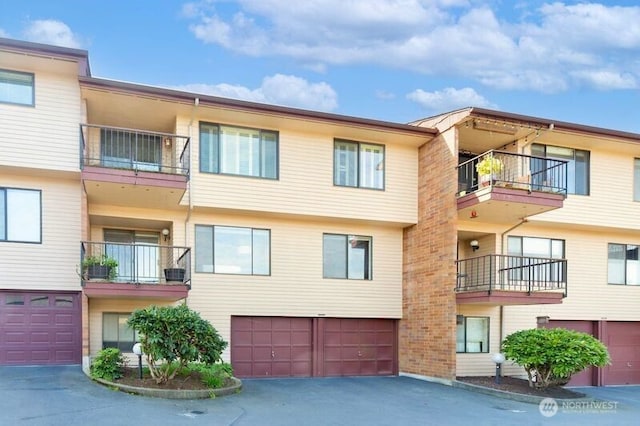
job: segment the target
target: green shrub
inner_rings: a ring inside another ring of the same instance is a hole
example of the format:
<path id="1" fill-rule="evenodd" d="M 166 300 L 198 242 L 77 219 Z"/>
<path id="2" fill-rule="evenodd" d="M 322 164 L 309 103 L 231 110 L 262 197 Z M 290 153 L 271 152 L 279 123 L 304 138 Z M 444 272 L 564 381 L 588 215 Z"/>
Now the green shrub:
<path id="1" fill-rule="evenodd" d="M 98 378 L 111 381 L 122 377 L 123 369 L 126 362 L 119 349 L 115 348 L 107 348 L 100 351 L 94 359 L 90 367 L 90 373 L 92 378 Z"/>
<path id="2" fill-rule="evenodd" d="M 566 384 L 573 374 L 577 373 L 591 366 L 601 367 L 609 363 L 609 354 L 605 345 L 591 335 L 561 328 L 547 329 L 542 328 L 518 331 L 506 337 L 502 344 L 502 351 L 506 357 L 526 369 L 530 387 L 546 388 L 550 386 Z"/>
<path id="3" fill-rule="evenodd" d="M 206 364 L 198 363 L 192 363 L 187 367 L 191 371 L 196 371 L 200 373 L 202 378 L 202 382 L 208 387 L 214 389 L 223 387 L 229 378 L 233 377 L 233 369 L 231 364 L 225 363 Z"/>
<path id="4" fill-rule="evenodd" d="M 221 353 L 228 345 L 220 336 L 215 328 L 207 321 L 201 318 L 197 312 L 190 310 L 185 304 L 177 306 L 166 306 L 160 307 L 154 306 L 134 311 L 128 321 L 128 325 L 139 333 L 143 351 L 146 357 L 151 376 L 159 383 L 165 383 L 178 375 L 191 362 L 200 362 L 206 364 L 214 364 L 221 360 Z"/>

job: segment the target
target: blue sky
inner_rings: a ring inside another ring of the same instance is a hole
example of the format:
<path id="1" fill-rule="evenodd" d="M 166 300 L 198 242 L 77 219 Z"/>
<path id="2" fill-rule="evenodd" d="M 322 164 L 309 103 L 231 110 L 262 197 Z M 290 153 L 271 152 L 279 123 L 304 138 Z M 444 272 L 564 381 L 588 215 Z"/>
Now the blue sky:
<path id="1" fill-rule="evenodd" d="M 93 76 L 281 105 L 398 122 L 407 122 L 463 107 L 474 106 L 640 133 L 640 8 L 637 1 L 576 2 L 449 0 L 250 0 L 173 1 L 130 0 L 126 1 L 27 0 L 4 3 L 0 15 L 0 36 L 85 49 L 89 51 Z"/>

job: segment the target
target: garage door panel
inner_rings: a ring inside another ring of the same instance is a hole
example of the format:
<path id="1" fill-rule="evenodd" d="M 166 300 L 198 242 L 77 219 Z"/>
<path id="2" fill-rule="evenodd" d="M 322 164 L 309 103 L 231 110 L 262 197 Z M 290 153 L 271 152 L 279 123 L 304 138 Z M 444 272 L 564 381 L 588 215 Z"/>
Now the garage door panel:
<path id="1" fill-rule="evenodd" d="M 604 369 L 604 384 L 609 385 L 640 384 L 640 322 L 606 322 L 606 344 L 609 350 L 611 360 L 611 364 Z"/>
<path id="2" fill-rule="evenodd" d="M 551 320 L 546 326 L 546 328 L 563 328 L 593 335 L 594 325 L 592 321 L 566 320 Z M 568 385 L 571 386 L 591 386 L 595 384 L 594 379 L 594 369 L 590 367 L 580 372 L 573 375 Z"/>
<path id="3" fill-rule="evenodd" d="M 13 292 L 0 291 L 0 323 L 2 327 L 0 342 L 0 364 L 20 365 L 39 364 L 72 364 L 79 363 L 81 359 L 81 316 L 80 293 L 28 292 Z"/>
<path id="4" fill-rule="evenodd" d="M 292 331 L 289 330 L 285 331 L 273 331 L 271 337 L 273 343 L 276 344 L 283 346 L 283 345 L 287 345 L 287 346 L 291 345 L 291 332 Z"/>
<path id="5" fill-rule="evenodd" d="M 266 331 L 255 330 L 251 336 L 251 341 L 252 341 L 254 345 L 270 345 L 272 341 L 272 334 L 270 330 Z"/>

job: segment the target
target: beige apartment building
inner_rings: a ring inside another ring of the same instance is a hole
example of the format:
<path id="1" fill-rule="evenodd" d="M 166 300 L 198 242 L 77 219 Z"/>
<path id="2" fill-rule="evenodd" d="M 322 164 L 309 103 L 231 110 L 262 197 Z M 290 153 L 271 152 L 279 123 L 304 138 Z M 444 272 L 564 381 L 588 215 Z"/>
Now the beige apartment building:
<path id="1" fill-rule="evenodd" d="M 129 353 L 136 337 L 125 323 L 131 311 L 153 304 L 166 305 L 184 302 L 207 318 L 230 344 L 224 355 L 240 377 L 297 377 L 404 374 L 446 382 L 462 375 L 492 375 L 491 354 L 498 351 L 501 337 L 520 328 L 561 325 L 590 332 L 610 346 L 613 365 L 576 377 L 576 382 L 597 385 L 640 382 L 640 325 L 637 265 L 639 219 L 633 215 L 640 192 L 640 135 L 478 109 L 461 110 L 407 125 L 227 99 L 91 77 L 88 52 L 0 38 L 0 365 L 84 364 L 103 347 L 117 347 Z M 475 165 L 487 156 L 499 163 L 488 178 L 477 174 Z M 110 272 L 98 265 L 104 258 L 118 263 Z M 519 367 L 506 365 L 508 374 L 521 374 Z"/>

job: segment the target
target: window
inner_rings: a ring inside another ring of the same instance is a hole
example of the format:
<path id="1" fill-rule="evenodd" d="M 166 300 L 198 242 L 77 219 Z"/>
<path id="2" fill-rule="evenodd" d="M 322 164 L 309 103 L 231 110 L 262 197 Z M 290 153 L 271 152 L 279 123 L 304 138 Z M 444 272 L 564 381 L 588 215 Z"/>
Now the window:
<path id="1" fill-rule="evenodd" d="M 258 275 L 270 275 L 270 231 L 265 229 L 258 229 L 222 226 L 205 226 L 197 225 L 195 230 L 196 234 L 196 272 L 231 274 Z"/>
<path id="2" fill-rule="evenodd" d="M 249 176 L 273 179 L 278 179 L 278 133 L 270 131 L 233 127 L 204 123 L 200 123 L 200 172 Z"/>
<path id="3" fill-rule="evenodd" d="M 608 284 L 640 285 L 640 272 L 639 245 L 618 244 L 610 243 L 608 246 Z"/>
<path id="4" fill-rule="evenodd" d="M 532 237 L 508 236 L 508 254 L 514 256 L 521 256 L 525 258 L 509 258 L 509 279 L 514 280 L 519 280 L 550 281 L 561 282 L 566 281 L 566 273 L 561 263 L 549 263 L 540 261 L 539 259 L 564 259 L 565 252 L 564 245 L 564 240 Z"/>
<path id="5" fill-rule="evenodd" d="M 0 188 L 0 241 L 18 242 L 41 243 L 41 192 L 38 190 L 30 190 L 7 188 Z"/>
<path id="6" fill-rule="evenodd" d="M 640 159 L 636 158 L 635 160 L 634 158 L 634 187 L 633 200 L 636 201 L 640 201 Z"/>
<path id="7" fill-rule="evenodd" d="M 134 344 L 138 339 L 137 333 L 126 324 L 131 314 L 129 313 L 103 313 L 103 348 L 118 348 L 123 352 L 127 352 L 131 353 Z"/>
<path id="8" fill-rule="evenodd" d="M 568 161 L 567 166 L 567 178 L 566 187 L 569 194 L 589 195 L 589 183 L 590 155 L 589 151 L 578 150 L 570 148 L 538 144 L 532 144 L 531 150 L 531 154 L 535 156 Z M 542 172 L 545 168 L 542 160 L 532 159 L 532 183 L 540 185 L 547 179 Z M 562 187 L 564 183 L 552 182 L 546 184 L 555 187 Z"/>
<path id="9" fill-rule="evenodd" d="M 456 342 L 456 351 L 459 353 L 489 353 L 489 317 L 466 317 L 462 315 L 457 315 Z"/>
<path id="10" fill-rule="evenodd" d="M 330 278 L 372 280 L 372 275 L 371 249 L 372 241 L 372 237 L 349 235 L 324 234 L 323 239 L 323 278 Z"/>
<path id="11" fill-rule="evenodd" d="M 7 103 L 31 106 L 34 106 L 34 74 L 4 70 L 0 70 L 0 102 Z"/>
<path id="12" fill-rule="evenodd" d="M 155 283 L 159 282 L 161 273 L 159 265 L 161 260 L 159 244 L 159 234 L 152 232 L 144 232 L 128 230 L 104 229 L 105 253 L 110 257 L 116 260 L 118 264 L 117 269 L 116 281 L 133 282 L 142 282 Z"/>
<path id="13" fill-rule="evenodd" d="M 162 163 L 162 141 L 160 136 L 112 129 L 101 129 L 101 164 L 105 167 L 140 170 L 145 171 L 160 171 L 160 167 Z"/>
<path id="14" fill-rule="evenodd" d="M 338 186 L 344 186 L 377 189 L 384 189 L 384 146 L 339 140 L 334 141 L 334 184 Z"/>

